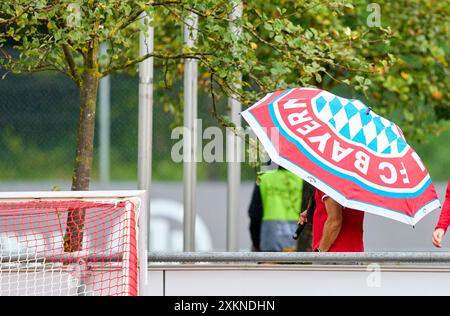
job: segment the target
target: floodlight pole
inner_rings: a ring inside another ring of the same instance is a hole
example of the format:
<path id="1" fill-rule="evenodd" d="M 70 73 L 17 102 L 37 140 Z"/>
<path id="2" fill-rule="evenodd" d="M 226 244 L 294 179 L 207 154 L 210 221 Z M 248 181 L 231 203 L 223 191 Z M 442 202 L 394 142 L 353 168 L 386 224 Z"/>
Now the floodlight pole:
<path id="1" fill-rule="evenodd" d="M 241 174 L 241 167 L 240 163 L 242 154 L 241 147 L 241 139 L 231 130 L 227 129 L 227 155 L 228 167 L 227 190 L 228 194 L 227 199 L 227 236 L 226 251 L 239 251 L 239 229 L 238 225 L 239 221 L 240 193 L 239 195 L 241 182 L 240 178 Z M 228 104 L 230 109 L 230 116 L 232 123 L 234 123 L 237 129 L 239 129 L 241 125 L 241 119 L 240 114 L 242 106 L 236 95 L 231 95 L 228 100 Z M 242 2 L 238 0 L 231 0 L 234 9 L 230 15 L 230 20 L 236 20 L 241 18 L 242 14 Z M 242 32 L 241 28 L 237 27 L 235 23 L 231 22 L 230 25 L 230 30 L 238 40 Z M 240 88 L 240 83 L 231 83 L 236 89 Z M 238 81 L 242 80 L 240 74 L 237 79 Z"/>
<path id="2" fill-rule="evenodd" d="M 146 191 L 146 196 L 143 201 L 139 218 L 139 237 L 140 271 L 139 280 L 141 295 L 145 295 L 145 286 L 148 280 L 147 275 L 148 271 L 147 264 L 144 264 L 144 260 L 147 256 L 149 241 L 150 213 L 150 195 L 152 172 L 152 127 L 153 105 L 153 59 L 152 57 L 145 60 L 139 64 L 139 116 L 138 120 L 139 124 L 138 137 L 138 189 Z M 146 32 L 141 31 L 139 39 L 139 53 L 141 57 L 154 51 L 154 31 L 153 27 L 148 27 Z M 146 15 L 143 15 L 142 20 L 149 19 Z"/>
<path id="3" fill-rule="evenodd" d="M 100 80 L 99 85 L 99 158 L 100 180 L 101 184 L 107 184 L 110 180 L 110 125 L 111 127 L 110 116 L 111 107 L 110 98 L 110 76 L 108 75 Z M 102 43 L 100 47 L 100 55 L 106 55 L 107 53 L 108 44 Z"/>
<path id="4" fill-rule="evenodd" d="M 196 179 L 197 135 L 196 117 L 197 119 L 197 88 L 198 64 L 196 59 L 187 58 L 184 62 L 184 114 L 183 157 L 184 199 L 183 242 L 183 251 L 195 251 L 195 243 L 196 189 Z M 198 18 L 196 14 L 191 13 L 186 17 L 183 30 L 184 42 L 187 47 L 194 47 L 197 36 Z"/>

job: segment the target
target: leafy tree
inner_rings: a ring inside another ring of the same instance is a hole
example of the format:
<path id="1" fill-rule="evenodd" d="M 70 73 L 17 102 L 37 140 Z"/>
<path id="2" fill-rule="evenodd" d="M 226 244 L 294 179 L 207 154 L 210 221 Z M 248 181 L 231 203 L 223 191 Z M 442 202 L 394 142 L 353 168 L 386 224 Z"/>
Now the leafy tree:
<path id="1" fill-rule="evenodd" d="M 376 42 L 385 42 L 390 36 L 389 28 L 370 28 L 365 25 L 356 25 L 351 29 L 345 17 L 349 14 L 356 14 L 351 1 L 307 1 L 285 0 L 263 1 L 250 0 L 245 2 L 243 17 L 235 22 L 242 30 L 240 38 L 229 32 L 229 26 L 232 22 L 229 17 L 230 9 L 224 10 L 228 1 L 224 1 L 213 8 L 202 11 L 192 10 L 200 16 L 199 41 L 196 51 L 209 51 L 217 53 L 206 57 L 201 64 L 200 86 L 210 93 L 213 101 L 212 113 L 223 125 L 232 126 L 225 115 L 220 115 L 216 105 L 222 96 L 236 95 L 246 105 L 251 104 L 269 92 L 295 86 L 313 86 L 328 89 L 340 84 L 354 86 L 357 91 L 366 91 L 370 81 L 361 76 L 370 75 L 370 69 L 390 63 L 387 52 L 375 60 L 362 55 L 358 52 Z M 156 30 L 156 38 L 163 41 L 155 44 L 161 48 L 182 42 L 181 34 L 176 30 L 181 27 L 180 20 L 173 16 L 174 9 L 170 12 L 160 12 Z M 172 87 L 180 77 L 181 65 L 178 60 L 170 60 L 161 64 L 165 69 L 165 78 L 159 82 L 159 88 Z M 179 96 L 164 98 L 163 102 L 166 110 L 172 113 L 176 119 L 180 119 Z M 236 84 L 242 85 L 242 89 L 237 89 Z M 179 12 L 174 15 L 179 17 L 183 12 Z M 220 57 L 217 52 L 226 53 Z"/>
<path id="2" fill-rule="evenodd" d="M 61 72 L 70 77 L 80 90 L 80 116 L 74 173 L 72 187 L 73 191 L 89 189 L 98 80 L 102 77 L 119 70 L 129 69 L 148 57 L 160 58 L 162 64 L 168 67 L 175 65 L 179 72 L 179 62 L 188 57 L 198 59 L 203 71 L 214 84 L 224 95 L 239 94 L 247 105 L 268 91 L 297 85 L 312 86 L 322 82 L 324 76 L 331 77 L 335 69 L 343 69 L 347 72 L 356 69 L 368 69 L 370 65 L 365 58 L 355 54 L 358 48 L 367 45 L 369 36 L 374 34 L 378 36 L 387 33 L 382 29 L 369 29 L 363 32 L 363 26 L 351 31 L 339 21 L 340 16 L 353 8 L 349 0 L 317 1 L 276 1 L 269 4 L 258 1 L 249 1 L 245 4 L 243 18 L 232 22 L 229 16 L 235 5 L 229 1 L 198 0 L 172 1 L 126 1 L 100 0 L 80 1 L 68 0 L 52 1 L 11 0 L 0 4 L 0 44 L 3 48 L 0 61 L 2 67 L 15 73 L 53 70 Z M 156 49 L 154 53 L 139 57 L 134 48 L 139 31 L 145 31 L 150 22 L 140 18 L 145 11 L 152 19 L 157 32 Z M 200 17 L 198 45 L 195 49 L 185 48 L 179 30 L 187 16 L 194 13 Z M 239 38 L 229 30 L 230 23 L 236 23 L 243 31 Z M 99 55 L 100 43 L 109 43 L 107 54 Z M 317 23 L 316 16 L 331 16 L 329 23 Z M 237 82 L 238 74 L 242 74 L 244 81 Z M 13 49 L 5 48 L 7 43 L 12 43 Z M 236 82 L 241 84 L 243 89 L 236 89 Z M 354 81 L 360 86 L 367 82 Z"/>
<path id="3" fill-rule="evenodd" d="M 238 97 L 246 104 L 250 104 L 267 92 L 293 86 L 316 86 L 336 83 L 351 84 L 365 92 L 370 81 L 363 77 L 371 68 L 388 65 L 385 52 L 380 52 L 376 59 L 363 53 L 373 41 L 384 41 L 389 35 L 389 29 L 368 27 L 364 25 L 356 25 L 351 29 L 344 17 L 354 11 L 352 1 L 342 0 L 279 0 L 270 2 L 251 0 L 245 2 L 243 16 L 236 21 L 229 18 L 237 2 L 220 0 L 169 0 L 165 1 L 129 0 L 12 0 L 0 2 L 0 66 L 4 69 L 16 73 L 44 71 L 58 71 L 68 76 L 80 91 L 80 110 L 75 160 L 72 182 L 72 190 L 88 190 L 92 165 L 97 90 L 100 78 L 115 72 L 133 68 L 146 58 L 155 57 L 166 70 L 164 85 L 170 86 L 182 70 L 180 64 L 184 58 L 193 58 L 199 61 L 201 69 L 201 83 L 208 88 L 213 100 L 212 112 L 217 114 L 216 101 L 219 95 L 233 95 Z M 84 211 L 73 210 L 69 213 L 66 246 L 67 251 L 80 250 L 82 236 L 77 233 L 84 224 Z M 184 47 L 179 30 L 191 13 L 199 16 L 198 43 L 196 48 Z M 135 48 L 139 31 L 146 31 L 149 25 L 155 26 L 157 40 L 154 53 L 139 57 Z M 230 32 L 230 23 L 235 23 L 242 31 L 240 36 Z M 107 43 L 109 47 L 106 54 L 99 54 L 100 43 Z M 180 108 L 173 103 L 167 103 L 167 111 L 178 112 Z M 225 117 L 219 117 L 222 124 L 230 124 Z M 145 12 L 150 20 L 140 18 Z"/>
<path id="4" fill-rule="evenodd" d="M 450 6 L 448 1 L 418 0 L 401 0 L 395 1 L 384 0 L 375 2 L 379 5 L 381 21 L 381 27 L 390 27 L 392 36 L 387 43 L 378 42 L 368 47 L 362 48 L 359 53 L 372 60 L 385 57 L 386 52 L 389 52 L 392 63 L 379 67 L 375 66 L 370 70 L 372 83 L 367 93 L 368 101 L 381 114 L 391 117 L 403 130 L 408 139 L 415 141 L 425 141 L 433 134 L 438 135 L 444 130 L 445 120 L 450 120 L 450 94 L 448 90 L 450 83 L 449 67 L 450 45 Z M 368 1 L 357 0 L 352 26 L 366 24 L 366 19 L 356 17 L 363 17 Z"/>

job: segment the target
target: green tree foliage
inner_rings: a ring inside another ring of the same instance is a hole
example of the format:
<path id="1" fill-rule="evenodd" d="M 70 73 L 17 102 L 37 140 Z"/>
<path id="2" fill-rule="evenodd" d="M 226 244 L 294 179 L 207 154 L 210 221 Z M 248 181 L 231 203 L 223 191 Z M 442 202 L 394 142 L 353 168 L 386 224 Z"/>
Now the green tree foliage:
<path id="1" fill-rule="evenodd" d="M 345 15 L 354 10 L 350 1 L 340 0 L 318 1 L 292 1 L 282 0 L 267 2 L 251 1 L 245 2 L 243 17 L 234 21 L 229 17 L 238 2 L 209 0 L 161 1 L 128 1 L 98 0 L 80 1 L 12 0 L 0 4 L 0 45 L 13 44 L 13 50 L 2 49 L 0 66 L 13 72 L 31 72 L 49 70 L 59 71 L 70 77 L 80 90 L 80 121 L 78 129 L 77 149 L 72 188 L 76 190 L 88 190 L 92 163 L 93 139 L 98 81 L 101 77 L 120 70 L 130 69 L 146 58 L 155 57 L 167 69 L 163 85 L 170 86 L 181 70 L 181 61 L 187 57 L 198 59 L 202 69 L 202 84 L 210 90 L 214 101 L 221 95 L 234 95 L 241 98 L 244 104 L 250 104 L 267 92 L 292 86 L 314 86 L 339 75 L 346 78 L 342 82 L 351 83 L 362 89 L 370 82 L 352 74 L 369 69 L 374 62 L 357 52 L 370 44 L 372 37 L 382 42 L 390 31 L 382 28 L 369 28 L 363 25 L 351 28 L 345 24 Z M 139 57 L 135 49 L 139 31 L 145 31 L 150 24 L 156 28 L 156 52 Z M 180 29 L 190 14 L 199 15 L 198 44 L 195 48 L 184 47 Z M 166 109 L 174 113 L 180 108 L 176 102 L 167 102 Z M 100 55 L 99 48 L 100 43 L 108 43 L 109 47 L 106 54 Z M 243 31 L 240 36 L 230 31 L 231 22 Z M 387 63 L 381 53 L 376 62 L 380 65 Z M 140 18 L 144 12 L 152 19 L 146 20 Z M 226 118 L 221 117 L 221 123 L 228 124 Z M 212 113 L 217 113 L 215 101 Z"/>
<path id="2" fill-rule="evenodd" d="M 200 18 L 198 33 L 199 39 L 195 52 L 211 52 L 201 59 L 200 84 L 212 96 L 213 102 L 212 112 L 223 125 L 230 125 L 226 115 L 220 115 L 215 103 L 223 96 L 235 95 L 246 105 L 250 105 L 268 92 L 296 86 L 316 86 L 330 88 L 338 84 L 351 85 L 360 90 L 364 90 L 370 81 L 360 79 L 369 74 L 371 67 L 390 63 L 387 53 L 375 61 L 357 53 L 363 48 L 367 48 L 375 41 L 385 42 L 390 36 L 390 30 L 386 28 L 370 28 L 364 25 L 356 25 L 352 30 L 348 25 L 345 17 L 355 11 L 351 1 L 302 1 L 288 0 L 258 1 L 245 1 L 243 17 L 235 21 L 230 20 L 229 14 L 233 9 L 229 1 L 216 1 L 214 6 L 206 5 L 207 1 L 202 1 L 203 5 L 190 11 L 198 14 Z M 182 43 L 180 30 L 182 23 L 174 17 L 183 15 L 183 9 L 177 8 L 167 11 L 157 8 L 156 46 L 161 49 L 174 46 L 170 43 Z M 170 87 L 181 78 L 182 66 L 178 60 L 161 61 L 166 74 L 159 84 L 159 88 Z M 164 102 L 166 109 L 180 119 L 179 96 L 174 99 L 166 98 Z M 230 22 L 241 29 L 240 37 L 230 32 Z"/>
<path id="3" fill-rule="evenodd" d="M 367 94 L 368 101 L 380 114 L 388 116 L 394 120 L 403 130 L 408 139 L 415 141 L 425 141 L 432 134 L 439 135 L 443 130 L 443 120 L 450 120 L 450 93 L 448 89 L 450 85 L 449 65 L 450 47 L 450 5 L 448 1 L 419 0 L 399 0 L 395 1 L 384 0 L 376 2 L 380 7 L 381 27 L 389 27 L 393 35 L 387 43 L 376 43 L 358 51 L 368 59 L 376 60 L 380 58 L 385 58 L 385 53 L 389 52 L 392 61 L 391 65 L 375 66 L 371 69 L 371 76 L 372 84 Z M 358 1 L 356 15 L 361 17 L 366 9 L 367 1 Z M 354 18 L 354 25 L 360 25 L 366 23 L 365 19 Z"/>

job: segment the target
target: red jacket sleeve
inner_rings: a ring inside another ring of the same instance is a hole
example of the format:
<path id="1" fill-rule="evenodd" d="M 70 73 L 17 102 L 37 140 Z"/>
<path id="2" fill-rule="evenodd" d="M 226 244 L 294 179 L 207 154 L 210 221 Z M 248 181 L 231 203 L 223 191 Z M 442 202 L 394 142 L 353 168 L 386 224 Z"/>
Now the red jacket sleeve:
<path id="1" fill-rule="evenodd" d="M 450 182 L 449 180 L 447 187 L 447 189 L 444 203 L 441 212 L 440 218 L 438 223 L 436 227 L 436 229 L 442 229 L 446 231 L 450 224 Z"/>

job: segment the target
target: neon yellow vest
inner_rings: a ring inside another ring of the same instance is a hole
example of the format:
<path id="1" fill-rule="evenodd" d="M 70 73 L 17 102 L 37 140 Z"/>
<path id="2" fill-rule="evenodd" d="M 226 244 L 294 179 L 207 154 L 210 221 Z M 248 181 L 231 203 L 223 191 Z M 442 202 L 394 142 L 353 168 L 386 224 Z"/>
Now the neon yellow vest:
<path id="1" fill-rule="evenodd" d="M 298 221 L 301 204 L 303 185 L 302 179 L 288 170 L 276 170 L 266 172 L 259 176 L 259 184 L 263 208 L 263 221 Z"/>

